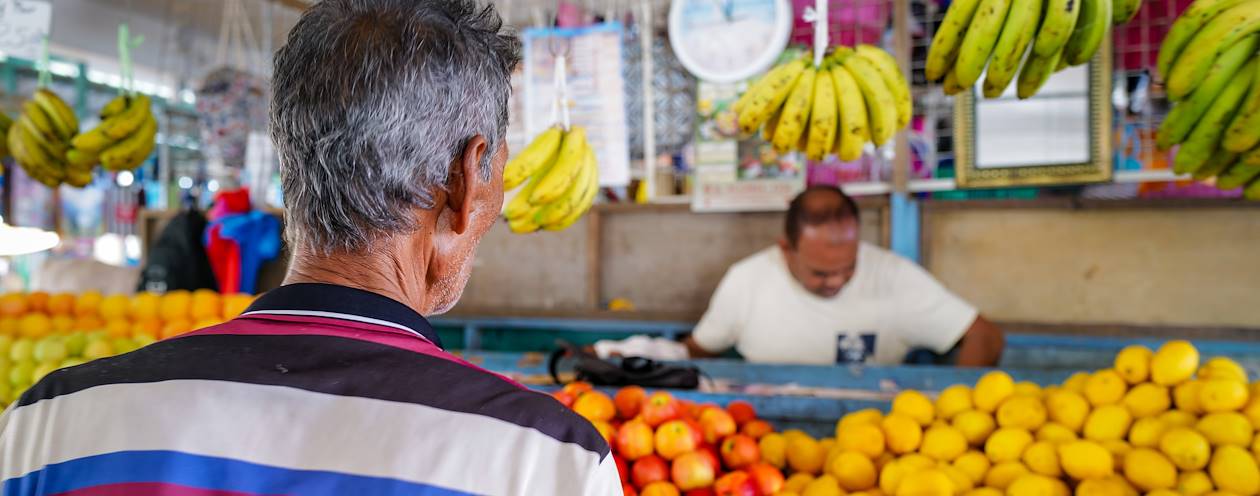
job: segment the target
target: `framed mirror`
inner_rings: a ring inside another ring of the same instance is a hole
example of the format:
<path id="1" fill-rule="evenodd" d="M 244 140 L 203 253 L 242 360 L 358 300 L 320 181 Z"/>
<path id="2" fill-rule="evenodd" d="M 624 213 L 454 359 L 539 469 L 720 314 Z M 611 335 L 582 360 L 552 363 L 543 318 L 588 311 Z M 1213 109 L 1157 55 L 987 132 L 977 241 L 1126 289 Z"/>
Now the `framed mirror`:
<path id="1" fill-rule="evenodd" d="M 954 96 L 956 182 L 959 188 L 986 188 L 1061 185 L 1106 182 L 1112 179 L 1111 103 L 1112 71 L 1110 43 L 1105 43 L 1091 62 L 1055 73 L 1036 94 L 1025 100 L 1017 99 L 1015 81 L 1000 98 L 979 99 L 980 85 Z"/>

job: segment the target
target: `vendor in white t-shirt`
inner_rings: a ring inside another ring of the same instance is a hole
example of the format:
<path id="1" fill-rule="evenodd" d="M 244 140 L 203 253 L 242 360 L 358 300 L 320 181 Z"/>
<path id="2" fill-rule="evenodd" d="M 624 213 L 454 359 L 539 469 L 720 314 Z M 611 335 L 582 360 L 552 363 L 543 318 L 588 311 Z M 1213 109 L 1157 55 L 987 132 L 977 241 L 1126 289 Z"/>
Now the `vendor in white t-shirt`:
<path id="1" fill-rule="evenodd" d="M 911 349 L 924 348 L 943 355 L 959 344 L 957 366 L 995 365 L 1005 342 L 1001 331 L 977 313 L 976 309 L 945 288 L 921 267 L 884 249 L 859 240 L 858 208 L 852 200 L 835 187 L 811 187 L 792 201 L 787 215 L 785 236 L 778 243 L 733 265 L 722 279 L 704 316 L 686 342 L 692 358 L 715 356 L 733 347 L 748 361 L 767 363 L 827 364 L 866 363 L 879 364 L 900 364 Z"/>

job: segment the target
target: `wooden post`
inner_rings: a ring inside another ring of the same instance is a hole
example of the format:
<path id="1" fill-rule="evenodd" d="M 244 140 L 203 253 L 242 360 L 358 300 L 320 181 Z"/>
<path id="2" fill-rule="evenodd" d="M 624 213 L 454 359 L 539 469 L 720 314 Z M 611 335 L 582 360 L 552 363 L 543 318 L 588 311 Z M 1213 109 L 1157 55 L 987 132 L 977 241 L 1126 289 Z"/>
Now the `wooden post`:
<path id="1" fill-rule="evenodd" d="M 591 310 L 596 311 L 600 310 L 601 301 L 602 267 L 601 259 L 602 249 L 602 217 L 601 210 L 597 204 L 585 214 L 586 234 L 586 259 L 587 285 L 586 306 Z"/>
<path id="2" fill-rule="evenodd" d="M 892 0 L 893 10 L 893 50 L 900 69 L 905 76 L 907 81 L 912 81 L 911 63 L 912 55 L 912 37 L 910 31 L 910 2 L 905 0 Z M 901 129 L 897 135 L 893 165 L 891 189 L 895 193 L 907 193 L 910 172 L 911 154 L 908 141 L 909 133 L 908 129 Z"/>

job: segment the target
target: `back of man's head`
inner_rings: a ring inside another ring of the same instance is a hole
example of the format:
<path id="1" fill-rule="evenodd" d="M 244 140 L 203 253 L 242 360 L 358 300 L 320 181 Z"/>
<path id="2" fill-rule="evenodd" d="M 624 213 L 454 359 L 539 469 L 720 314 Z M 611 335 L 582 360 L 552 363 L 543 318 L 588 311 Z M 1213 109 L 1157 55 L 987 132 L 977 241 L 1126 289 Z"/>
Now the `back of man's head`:
<path id="1" fill-rule="evenodd" d="M 520 44 L 515 35 L 505 30 L 493 4 L 474 0 L 323 0 L 306 11 L 275 56 L 270 130 L 278 151 L 286 206 L 286 236 L 291 244 L 320 254 L 367 250 L 377 238 L 416 230 L 413 209 L 434 207 L 435 193 L 446 187 L 454 162 L 472 137 L 481 135 L 490 151 L 481 158 L 481 174 L 489 179 L 491 159 L 503 141 L 508 118 L 509 78 L 520 58 Z"/>

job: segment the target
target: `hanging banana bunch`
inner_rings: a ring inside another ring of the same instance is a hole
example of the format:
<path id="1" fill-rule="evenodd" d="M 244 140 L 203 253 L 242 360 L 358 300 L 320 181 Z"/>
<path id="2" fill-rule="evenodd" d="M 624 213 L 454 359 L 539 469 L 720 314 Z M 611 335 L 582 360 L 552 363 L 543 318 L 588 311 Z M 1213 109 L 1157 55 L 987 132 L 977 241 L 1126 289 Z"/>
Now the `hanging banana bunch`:
<path id="1" fill-rule="evenodd" d="M 6 134 L 7 148 L 21 168 L 32 178 L 50 188 L 55 188 L 63 183 L 82 188 L 91 182 L 91 167 L 81 167 L 68 164 L 67 157 L 69 142 L 77 135 L 79 123 L 72 109 L 57 95 L 42 87 L 35 91 L 31 99 L 24 102 L 17 120 L 7 127 Z"/>
<path id="2" fill-rule="evenodd" d="M 100 112 L 101 122 L 94 128 L 75 137 L 71 142 L 72 147 L 67 153 L 68 160 L 89 167 L 99 163 L 107 170 L 114 172 L 135 169 L 145 162 L 156 146 L 157 121 L 151 110 L 150 98 L 140 94 L 129 96 L 124 94 L 114 98 Z"/>

